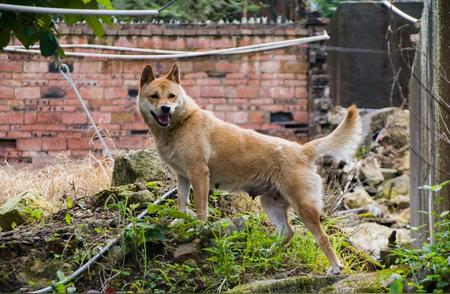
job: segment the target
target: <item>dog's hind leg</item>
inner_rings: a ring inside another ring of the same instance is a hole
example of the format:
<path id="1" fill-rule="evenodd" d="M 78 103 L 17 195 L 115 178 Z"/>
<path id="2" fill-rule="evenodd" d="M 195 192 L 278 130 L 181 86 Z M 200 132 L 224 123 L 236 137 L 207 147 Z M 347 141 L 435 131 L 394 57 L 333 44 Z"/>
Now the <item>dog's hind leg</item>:
<path id="1" fill-rule="evenodd" d="M 260 200 L 261 204 L 268 216 L 271 220 L 278 230 L 280 235 L 283 234 L 285 235 L 284 244 L 287 244 L 293 236 L 294 232 L 288 221 L 287 211 L 290 206 L 287 200 L 284 199 L 282 195 L 276 193 L 274 194 L 266 194 L 261 196 Z"/>
<path id="2" fill-rule="evenodd" d="M 321 202 L 322 184 L 320 176 L 314 173 L 307 175 L 298 175 L 298 177 L 291 177 L 289 181 L 287 181 L 282 189 L 288 200 L 300 217 L 309 231 L 312 233 L 317 243 L 329 260 L 331 264 L 331 268 L 327 272 L 328 275 L 335 275 L 340 273 L 343 267 L 340 262 L 335 252 L 332 247 L 328 237 L 322 228 L 320 221 L 320 208 Z"/>
<path id="3" fill-rule="evenodd" d="M 189 202 L 190 182 L 189 179 L 177 174 L 177 206 L 180 212 L 181 212 L 185 213 L 186 211 L 187 206 Z"/>

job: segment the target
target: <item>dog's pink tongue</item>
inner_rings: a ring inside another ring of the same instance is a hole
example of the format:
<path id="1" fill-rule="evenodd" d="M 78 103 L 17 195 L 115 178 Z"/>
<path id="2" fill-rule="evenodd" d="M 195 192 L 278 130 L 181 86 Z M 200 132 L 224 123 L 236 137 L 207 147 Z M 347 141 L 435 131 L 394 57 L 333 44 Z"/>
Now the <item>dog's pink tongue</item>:
<path id="1" fill-rule="evenodd" d="M 165 125 L 169 124 L 170 120 L 170 119 L 169 115 L 159 115 L 158 118 L 159 122 L 164 125 Z"/>

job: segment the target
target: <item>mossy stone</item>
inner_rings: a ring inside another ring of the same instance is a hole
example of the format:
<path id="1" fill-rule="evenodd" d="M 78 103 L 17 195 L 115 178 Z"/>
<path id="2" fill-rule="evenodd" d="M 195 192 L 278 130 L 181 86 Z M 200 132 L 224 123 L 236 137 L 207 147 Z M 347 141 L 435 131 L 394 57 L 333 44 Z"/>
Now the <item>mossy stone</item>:
<path id="1" fill-rule="evenodd" d="M 161 160 L 155 150 L 143 149 L 144 150 L 131 151 L 123 155 L 119 156 L 115 159 L 112 177 L 112 186 L 119 186 L 132 183 L 139 182 L 145 183 L 151 181 L 165 180 L 172 177 L 172 173 L 170 167 Z"/>
<path id="2" fill-rule="evenodd" d="M 29 190 L 21 193 L 10 199 L 0 207 L 0 226 L 3 231 L 11 230 L 14 225 L 12 224 L 18 225 L 26 223 L 30 223 L 36 220 L 40 217 L 45 217 L 51 214 L 55 209 L 51 203 L 39 192 L 35 190 Z"/>

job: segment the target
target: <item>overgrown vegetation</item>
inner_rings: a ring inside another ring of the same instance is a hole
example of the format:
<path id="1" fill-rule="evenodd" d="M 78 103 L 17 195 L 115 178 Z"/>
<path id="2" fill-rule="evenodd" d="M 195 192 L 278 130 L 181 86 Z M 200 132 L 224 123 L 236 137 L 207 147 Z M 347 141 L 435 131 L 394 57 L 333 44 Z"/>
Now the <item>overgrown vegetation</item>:
<path id="1" fill-rule="evenodd" d="M 393 284 L 394 288 L 391 287 L 392 292 L 398 293 L 406 290 L 409 292 L 434 292 L 441 293 L 450 291 L 450 218 L 449 211 L 444 211 L 439 214 L 434 213 L 434 217 L 437 221 L 434 225 L 432 236 L 433 242 L 424 244 L 422 248 L 417 249 L 413 248 L 398 248 L 394 250 L 393 254 L 399 267 L 396 271 L 398 274 Z M 438 193 L 441 189 L 450 184 L 450 179 L 442 183 L 431 186 L 423 186 L 419 188 L 430 190 Z"/>
<path id="2" fill-rule="evenodd" d="M 10 291 L 20 288 L 33 289 L 54 284 L 56 291 L 86 291 L 94 289 L 104 292 L 112 291 L 155 292 L 219 292 L 253 280 L 312 274 L 323 275 L 329 266 L 328 261 L 316 244 L 313 237 L 300 223 L 298 219 L 293 220 L 298 233 L 287 246 L 282 245 L 282 241 L 266 216 L 260 209 L 258 202 L 245 195 L 230 196 L 213 193 L 210 203 L 210 217 L 207 223 L 201 223 L 195 218 L 177 211 L 175 200 L 170 199 L 160 205 L 148 204 L 147 209 L 148 215 L 139 221 L 136 216 L 142 209 L 142 204 L 131 201 L 134 191 L 120 194 L 126 198 L 110 197 L 99 207 L 95 196 L 79 200 L 70 198 L 66 199 L 65 207 L 49 219 L 31 225 L 25 229 L 18 227 L 12 234 L 0 235 L 0 240 L 14 240 L 5 242 L 0 250 L 0 268 L 0 288 Z M 334 221 L 329 220 L 324 222 L 332 242 L 345 266 L 345 273 L 349 273 L 373 270 L 376 262 L 350 245 L 345 234 L 339 231 L 334 225 Z M 119 243 L 113 247 L 106 258 L 98 263 L 78 281 L 64 287 L 59 282 L 97 253 L 106 242 L 126 230 Z M 151 182 L 144 185 L 122 186 L 126 189 L 141 188 L 159 196 L 165 188 L 164 182 Z M 15 263 L 7 261 L 15 254 Z M 27 243 L 30 237 L 34 243 Z M 33 231 L 39 232 L 37 238 Z M 126 228 L 130 221 L 132 226 Z"/>
<path id="3" fill-rule="evenodd" d="M 400 293 L 405 290 L 409 292 L 424 292 L 428 293 L 432 292 L 443 293 L 450 292 L 450 219 L 447 210 L 439 215 L 439 221 L 435 224 L 434 241 L 432 244 L 426 244 L 421 248 L 417 249 L 411 248 L 399 248 L 395 249 L 394 254 L 396 258 L 396 262 L 399 267 L 396 271 L 398 275 L 395 282 L 395 288 L 390 290 L 395 293 Z"/>
<path id="4" fill-rule="evenodd" d="M 15 35 L 20 42 L 27 48 L 38 42 L 42 56 L 64 55 L 62 48 L 60 48 L 58 43 L 59 33 L 59 28 L 55 21 L 55 17 L 49 14 L 18 13 L 13 11 L 2 11 L 0 15 L 0 48 L 7 46 L 11 38 L 11 33 Z M 59 0 L 7 0 L 1 2 L 9 4 L 46 7 L 86 9 L 113 9 L 110 0 L 73 0 L 69 1 Z M 85 21 L 90 26 L 97 36 L 101 37 L 105 32 L 102 23 L 112 25 L 111 18 L 106 16 L 74 15 L 66 15 L 62 17 L 66 24 L 72 25 L 78 22 Z"/>
<path id="5" fill-rule="evenodd" d="M 240 19 L 244 16 L 251 16 L 260 11 L 263 5 L 260 2 L 251 0 L 220 0 L 216 1 L 204 0 L 185 0 L 174 4 L 171 8 L 163 11 L 156 19 L 161 19 L 166 21 L 175 20 L 187 22 L 204 21 L 211 21 L 216 22 L 220 20 L 231 20 Z M 113 0 L 112 3 L 116 9 L 157 9 L 168 3 L 167 0 Z M 147 19 L 152 20 L 153 16 Z"/>

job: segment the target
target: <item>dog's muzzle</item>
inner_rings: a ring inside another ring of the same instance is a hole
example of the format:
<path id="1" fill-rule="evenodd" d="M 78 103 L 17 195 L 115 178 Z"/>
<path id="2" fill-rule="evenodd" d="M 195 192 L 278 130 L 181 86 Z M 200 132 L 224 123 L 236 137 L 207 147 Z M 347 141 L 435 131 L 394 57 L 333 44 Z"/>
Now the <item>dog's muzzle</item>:
<path id="1" fill-rule="evenodd" d="M 153 117 L 160 126 L 165 127 L 169 126 L 171 121 L 171 114 L 169 113 L 162 113 L 158 115 L 151 111 L 151 113 Z"/>

